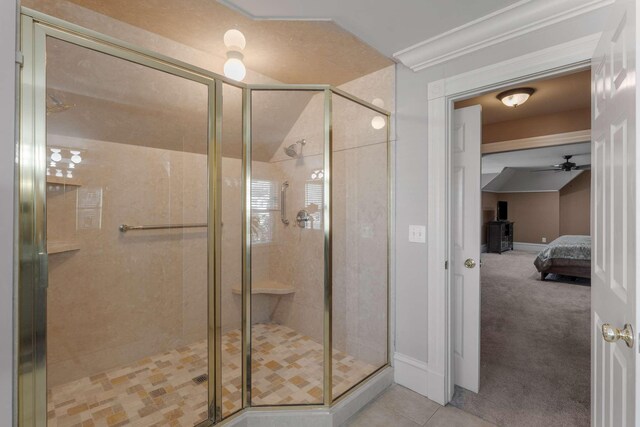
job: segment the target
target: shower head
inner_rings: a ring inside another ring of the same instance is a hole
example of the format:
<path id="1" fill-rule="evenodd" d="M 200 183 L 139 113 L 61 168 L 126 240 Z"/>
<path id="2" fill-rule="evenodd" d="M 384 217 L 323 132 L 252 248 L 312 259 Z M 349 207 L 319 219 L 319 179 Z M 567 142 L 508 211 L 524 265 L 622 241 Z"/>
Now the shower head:
<path id="1" fill-rule="evenodd" d="M 296 158 L 298 156 L 295 143 L 289 146 L 284 148 L 285 153 L 290 157 L 292 158 Z"/>
<path id="2" fill-rule="evenodd" d="M 75 106 L 75 104 L 68 104 L 64 102 L 54 94 L 48 93 L 47 96 L 47 101 L 46 110 L 47 114 L 55 113 L 59 113 L 67 110 Z"/>
<path id="3" fill-rule="evenodd" d="M 287 154 L 289 157 L 294 158 L 298 158 L 301 153 L 299 155 L 297 148 L 298 143 L 301 147 L 307 144 L 305 139 L 300 139 L 302 140 L 295 141 L 297 142 L 286 147 L 283 149 L 286 155 Z"/>

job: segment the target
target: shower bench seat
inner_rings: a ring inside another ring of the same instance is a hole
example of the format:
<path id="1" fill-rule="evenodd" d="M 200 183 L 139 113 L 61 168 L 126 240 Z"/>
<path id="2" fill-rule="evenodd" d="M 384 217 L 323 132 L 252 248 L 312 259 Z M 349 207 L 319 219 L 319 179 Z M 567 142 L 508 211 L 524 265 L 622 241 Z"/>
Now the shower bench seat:
<path id="1" fill-rule="evenodd" d="M 295 289 L 291 285 L 286 285 L 280 282 L 272 280 L 264 280 L 260 281 L 256 281 L 252 283 L 252 294 L 268 294 L 281 295 L 294 293 Z M 237 284 L 232 287 L 232 292 L 235 294 L 241 294 L 241 284 Z"/>

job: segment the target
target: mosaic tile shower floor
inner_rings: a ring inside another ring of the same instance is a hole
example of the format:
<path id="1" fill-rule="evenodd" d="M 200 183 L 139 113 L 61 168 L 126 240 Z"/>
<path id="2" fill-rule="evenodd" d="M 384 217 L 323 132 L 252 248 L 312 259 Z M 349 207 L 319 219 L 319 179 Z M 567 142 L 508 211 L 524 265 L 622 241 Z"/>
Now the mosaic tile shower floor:
<path id="1" fill-rule="evenodd" d="M 128 425 L 143 426 L 192 426 L 207 417 L 207 379 L 200 377 L 207 372 L 207 344 L 204 340 L 196 343 L 142 359 L 129 365 L 54 387 L 48 391 L 48 426 L 101 427 L 112 427 Z M 252 393 L 254 405 L 272 405 L 298 403 L 319 403 L 322 399 L 322 345 L 284 326 L 273 324 L 257 324 L 252 327 L 253 344 Z M 228 416 L 241 407 L 241 336 L 237 329 L 224 335 L 222 340 L 223 358 L 223 413 Z M 333 375 L 334 395 L 341 394 L 377 368 L 339 351 L 333 351 L 334 371 Z"/>

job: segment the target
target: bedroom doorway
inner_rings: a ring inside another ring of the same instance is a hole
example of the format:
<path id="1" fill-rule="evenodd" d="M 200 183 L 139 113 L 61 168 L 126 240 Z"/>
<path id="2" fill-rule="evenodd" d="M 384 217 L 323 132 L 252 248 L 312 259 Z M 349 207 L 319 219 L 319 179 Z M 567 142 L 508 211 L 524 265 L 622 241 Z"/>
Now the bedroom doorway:
<path id="1" fill-rule="evenodd" d="M 520 84 L 455 103 L 453 145 L 452 190 L 465 188 L 464 179 L 479 181 L 478 200 L 465 193 L 464 212 L 475 211 L 477 215 L 462 215 L 465 221 L 480 221 L 480 236 L 467 236 L 463 232 L 478 225 L 452 222 L 452 251 L 454 258 L 458 247 L 477 244 L 481 268 L 452 267 L 452 297 L 456 308 L 466 315 L 453 318 L 453 340 L 456 387 L 451 404 L 499 425 L 510 426 L 564 425 L 571 426 L 588 425 L 590 416 L 590 294 L 591 94 L 591 69 L 584 68 L 574 72 Z M 527 100 L 512 108 L 503 92 L 515 89 L 528 95 Z M 456 155 L 474 156 L 478 164 L 461 172 L 456 168 Z M 480 285 L 476 296 L 465 283 L 474 283 L 466 276 L 478 274 Z M 461 333 L 475 328 L 480 330 L 478 343 Z M 476 133 L 479 140 L 479 153 L 472 150 Z M 456 201 L 452 201 L 453 217 L 456 211 Z"/>

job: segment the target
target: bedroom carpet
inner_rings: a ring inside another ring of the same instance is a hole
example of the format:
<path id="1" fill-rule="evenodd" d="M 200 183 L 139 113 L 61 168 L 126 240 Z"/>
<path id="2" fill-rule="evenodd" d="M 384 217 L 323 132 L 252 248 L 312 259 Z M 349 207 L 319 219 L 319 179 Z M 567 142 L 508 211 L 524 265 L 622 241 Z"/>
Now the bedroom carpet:
<path id="1" fill-rule="evenodd" d="M 478 394 L 456 387 L 452 405 L 500 426 L 590 426 L 590 287 L 587 281 L 539 281 L 539 274 L 533 264 L 536 253 L 513 251 L 501 254 L 482 254 L 481 287 L 481 363 L 480 390 Z"/>

